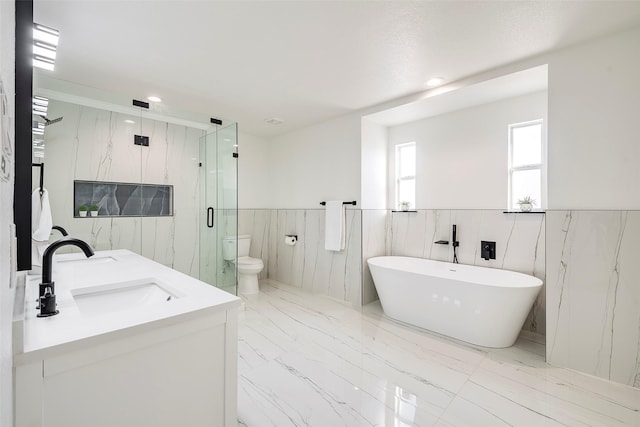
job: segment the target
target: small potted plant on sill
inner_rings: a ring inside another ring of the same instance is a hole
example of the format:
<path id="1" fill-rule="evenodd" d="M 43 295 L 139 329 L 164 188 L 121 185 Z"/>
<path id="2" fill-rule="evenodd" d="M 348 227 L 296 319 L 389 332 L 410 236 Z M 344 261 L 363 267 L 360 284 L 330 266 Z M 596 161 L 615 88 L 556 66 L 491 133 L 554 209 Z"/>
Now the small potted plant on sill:
<path id="1" fill-rule="evenodd" d="M 83 204 L 78 207 L 78 212 L 80 217 L 86 217 L 89 209 L 88 206 Z"/>
<path id="2" fill-rule="evenodd" d="M 532 199 L 531 196 L 526 196 L 521 199 L 518 200 L 517 203 L 520 207 L 521 212 L 528 212 L 532 211 L 533 207 L 536 203 L 535 199 Z"/>
<path id="3" fill-rule="evenodd" d="M 89 210 L 92 217 L 94 217 L 98 216 L 99 206 L 94 204 L 89 207 Z"/>
<path id="4" fill-rule="evenodd" d="M 403 211 L 408 211 L 410 207 L 410 202 L 406 201 L 402 201 L 401 203 L 400 201 L 400 209 Z"/>

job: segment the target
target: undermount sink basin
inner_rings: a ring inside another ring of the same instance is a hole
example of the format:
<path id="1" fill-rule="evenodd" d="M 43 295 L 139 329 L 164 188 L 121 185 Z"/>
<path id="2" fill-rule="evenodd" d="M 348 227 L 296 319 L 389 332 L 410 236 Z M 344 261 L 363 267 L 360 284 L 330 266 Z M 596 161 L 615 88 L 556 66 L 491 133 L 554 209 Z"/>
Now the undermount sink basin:
<path id="1" fill-rule="evenodd" d="M 57 261 L 58 264 L 63 265 L 92 265 L 109 263 L 118 261 L 117 259 L 110 256 L 104 256 L 100 257 L 95 256 L 88 258 L 84 258 L 65 260 L 61 260 Z"/>
<path id="2" fill-rule="evenodd" d="M 80 312 L 84 315 L 102 315 L 110 313 L 137 309 L 158 304 L 166 304 L 179 297 L 176 292 L 170 290 L 168 286 L 152 278 L 90 287 L 72 289 L 71 293 Z"/>

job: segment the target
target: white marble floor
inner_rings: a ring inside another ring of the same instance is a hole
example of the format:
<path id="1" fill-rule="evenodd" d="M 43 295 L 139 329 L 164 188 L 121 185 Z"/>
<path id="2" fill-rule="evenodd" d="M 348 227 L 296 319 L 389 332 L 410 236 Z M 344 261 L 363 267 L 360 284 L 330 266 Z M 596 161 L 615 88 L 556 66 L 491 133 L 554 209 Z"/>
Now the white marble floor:
<path id="1" fill-rule="evenodd" d="M 640 390 L 612 383 L 569 370 L 552 367 L 544 363 L 544 347 L 541 343 L 521 338 L 513 348 L 498 350 L 478 348 L 396 323 L 384 317 L 379 304 L 371 304 L 360 311 L 325 297 L 311 294 L 293 287 L 261 283 L 261 294 L 245 298 L 246 307 L 240 318 L 239 339 L 239 425 L 252 427 L 273 426 L 353 427 L 358 426 L 466 426 L 640 426 Z"/>

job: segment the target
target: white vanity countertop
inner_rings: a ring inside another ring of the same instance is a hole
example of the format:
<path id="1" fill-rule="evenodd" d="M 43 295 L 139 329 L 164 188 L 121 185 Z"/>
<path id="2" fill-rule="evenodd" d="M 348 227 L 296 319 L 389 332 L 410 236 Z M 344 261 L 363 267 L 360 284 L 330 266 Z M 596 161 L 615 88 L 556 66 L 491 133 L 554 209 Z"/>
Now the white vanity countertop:
<path id="1" fill-rule="evenodd" d="M 87 258 L 81 253 L 54 255 L 52 278 L 55 284 L 55 292 L 59 314 L 45 318 L 37 318 L 39 312 L 36 308 L 41 275 L 27 276 L 25 284 L 24 313 L 14 319 L 14 334 L 22 329 L 22 341 L 16 350 L 15 364 L 26 363 L 66 352 L 70 346 L 77 347 L 84 340 L 92 339 L 92 343 L 111 340 L 116 333 L 120 336 L 138 333 L 145 329 L 173 325 L 202 314 L 211 314 L 239 307 L 241 301 L 238 297 L 127 250 L 97 251 L 93 257 Z M 82 292 L 97 290 L 104 286 L 131 282 L 154 282 L 173 296 L 168 302 L 163 298 L 151 303 L 136 303 L 135 308 L 124 308 L 109 301 L 107 293 L 106 299 L 96 298 L 88 310 L 81 311 L 74 296 Z"/>

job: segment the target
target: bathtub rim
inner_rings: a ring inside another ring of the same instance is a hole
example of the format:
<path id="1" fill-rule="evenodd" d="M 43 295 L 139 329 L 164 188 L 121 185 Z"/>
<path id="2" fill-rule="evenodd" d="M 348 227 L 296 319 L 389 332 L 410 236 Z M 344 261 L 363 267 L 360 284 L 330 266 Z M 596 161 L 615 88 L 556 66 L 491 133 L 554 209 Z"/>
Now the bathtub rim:
<path id="1" fill-rule="evenodd" d="M 455 280 L 479 286 L 502 288 L 512 288 L 516 289 L 529 288 L 542 288 L 544 284 L 543 280 L 535 276 L 528 274 L 515 271 L 468 264 L 458 264 L 450 262 L 425 258 L 402 256 L 376 256 L 367 259 L 367 265 L 371 268 L 372 266 L 410 274 L 422 275 L 441 278 L 449 280 Z M 496 275 L 513 276 L 511 277 L 522 279 L 525 283 L 515 283 L 501 284 L 475 281 L 464 278 L 456 277 L 451 274 L 440 274 L 436 271 L 432 273 L 425 271 L 416 271 L 399 268 L 398 266 L 381 265 L 378 261 L 383 259 L 390 260 L 394 259 L 403 260 L 408 260 L 411 262 L 421 262 L 426 265 L 431 263 L 444 265 L 450 268 L 476 269 Z"/>

